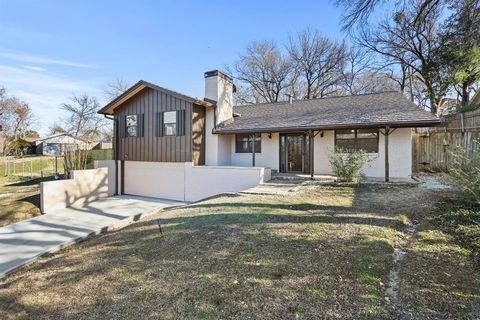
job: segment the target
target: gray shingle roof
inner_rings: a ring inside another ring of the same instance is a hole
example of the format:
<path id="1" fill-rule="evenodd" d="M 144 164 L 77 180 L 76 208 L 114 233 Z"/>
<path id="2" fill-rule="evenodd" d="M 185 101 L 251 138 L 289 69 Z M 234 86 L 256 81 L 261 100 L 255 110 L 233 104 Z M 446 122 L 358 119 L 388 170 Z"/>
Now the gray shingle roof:
<path id="1" fill-rule="evenodd" d="M 232 121 L 220 124 L 217 128 L 216 133 L 262 132 L 275 131 L 286 131 L 296 129 L 326 129 L 382 126 L 389 125 L 393 127 L 419 127 L 436 125 L 440 123 L 439 119 L 430 113 L 419 108 L 399 92 L 384 92 L 382 93 L 335 97 L 317 99 L 292 101 L 292 104 L 285 102 L 258 104 L 234 107 L 234 113 L 239 113 L 241 117 L 235 117 Z"/>

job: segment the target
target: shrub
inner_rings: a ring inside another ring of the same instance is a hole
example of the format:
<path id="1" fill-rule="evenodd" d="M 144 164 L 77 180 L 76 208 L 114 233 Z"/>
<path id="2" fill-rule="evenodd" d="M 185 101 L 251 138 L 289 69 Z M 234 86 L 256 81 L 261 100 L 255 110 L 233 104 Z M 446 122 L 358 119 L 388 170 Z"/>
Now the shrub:
<path id="1" fill-rule="evenodd" d="M 329 155 L 329 159 L 333 172 L 337 177 L 338 181 L 351 182 L 356 182 L 360 176 L 362 167 L 366 164 L 371 161 L 371 160 L 365 150 L 346 151 L 344 148 L 335 148 L 333 152 Z"/>
<path id="2" fill-rule="evenodd" d="M 452 165 L 451 174 L 455 180 L 460 189 L 466 191 L 470 199 L 478 205 L 480 205 L 480 158 L 478 153 L 478 149 L 480 142 L 476 140 L 475 144 L 476 150 L 469 154 L 463 147 L 457 147 L 451 151 L 452 161 Z"/>

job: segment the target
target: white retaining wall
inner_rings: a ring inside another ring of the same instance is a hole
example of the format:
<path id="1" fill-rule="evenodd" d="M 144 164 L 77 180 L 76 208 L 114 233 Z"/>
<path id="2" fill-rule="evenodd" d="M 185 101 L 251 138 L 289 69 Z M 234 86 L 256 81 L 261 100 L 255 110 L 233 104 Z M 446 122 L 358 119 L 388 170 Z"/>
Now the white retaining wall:
<path id="1" fill-rule="evenodd" d="M 252 168 L 244 167 L 212 166 L 195 166 L 191 163 L 144 162 L 138 161 L 125 161 L 125 171 L 124 192 L 128 194 L 154 197 L 170 199 L 182 201 L 195 201 L 225 192 L 238 192 L 256 186 L 260 183 L 270 180 L 270 170 L 259 167 Z"/>

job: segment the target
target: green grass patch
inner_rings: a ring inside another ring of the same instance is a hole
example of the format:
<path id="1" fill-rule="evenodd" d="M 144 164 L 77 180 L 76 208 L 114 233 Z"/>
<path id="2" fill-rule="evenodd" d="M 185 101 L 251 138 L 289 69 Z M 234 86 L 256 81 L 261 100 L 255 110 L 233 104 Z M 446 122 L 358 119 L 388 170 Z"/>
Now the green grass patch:
<path id="1" fill-rule="evenodd" d="M 463 247 L 471 251 L 471 252 L 476 259 L 480 258 L 480 206 L 461 195 L 456 195 L 453 197 L 445 199 L 440 203 L 439 208 L 428 218 L 433 224 L 454 237 Z M 444 241 L 449 242 L 445 238 Z"/>

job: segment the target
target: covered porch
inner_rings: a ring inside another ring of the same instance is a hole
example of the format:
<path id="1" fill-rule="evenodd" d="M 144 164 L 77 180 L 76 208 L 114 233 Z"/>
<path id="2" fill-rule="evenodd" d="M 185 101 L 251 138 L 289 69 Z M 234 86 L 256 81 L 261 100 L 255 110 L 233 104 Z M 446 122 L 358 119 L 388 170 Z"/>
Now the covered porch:
<path id="1" fill-rule="evenodd" d="M 333 174 L 329 161 L 329 156 L 338 146 L 348 149 L 361 148 L 367 151 L 372 160 L 363 170 L 365 175 L 390 181 L 391 177 L 408 178 L 411 174 L 411 128 L 393 128 L 389 126 L 362 127 L 350 128 L 344 126 L 336 128 L 323 128 L 303 130 L 299 129 L 285 130 L 274 132 L 243 132 L 223 135 L 224 143 L 230 152 L 223 164 L 230 165 L 269 167 L 280 175 L 287 176 L 308 177 L 313 180 L 322 179 Z"/>

